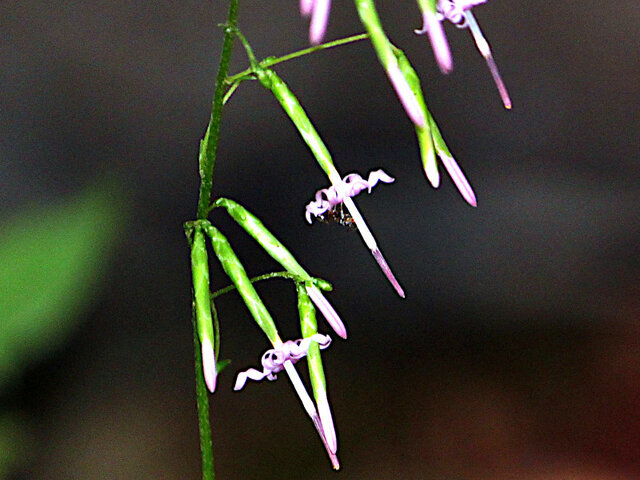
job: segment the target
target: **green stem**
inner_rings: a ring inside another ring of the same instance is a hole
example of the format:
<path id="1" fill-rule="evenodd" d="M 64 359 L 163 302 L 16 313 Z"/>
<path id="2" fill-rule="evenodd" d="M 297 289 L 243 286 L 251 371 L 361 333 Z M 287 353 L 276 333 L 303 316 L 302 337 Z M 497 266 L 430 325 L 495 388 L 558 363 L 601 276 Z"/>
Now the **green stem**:
<path id="1" fill-rule="evenodd" d="M 224 37 L 214 94 L 211 117 L 207 130 L 201 144 L 199 159 L 199 171 L 201 180 L 198 203 L 198 219 L 205 219 L 208 213 L 211 196 L 213 176 L 213 172 L 218 144 L 223 103 L 225 80 L 228 74 L 230 59 L 237 28 L 238 0 L 230 0 L 227 21 L 225 26 Z"/>
<path id="2" fill-rule="evenodd" d="M 259 62 L 261 68 L 267 68 L 277 64 L 322 50 L 338 46 L 363 40 L 370 36 L 366 33 L 351 36 L 304 49 L 279 57 L 269 57 Z M 250 68 L 239 73 L 227 78 L 226 83 L 228 85 L 232 84 L 236 81 L 251 74 L 253 70 Z"/>
<path id="3" fill-rule="evenodd" d="M 208 391 L 204 379 L 199 337 L 198 338 L 197 329 L 194 312 L 193 322 L 194 340 L 194 350 L 196 389 L 197 409 L 199 424 L 200 445 L 202 462 L 202 476 L 203 480 L 215 480 L 213 452 L 212 449 L 212 438 L 209 414 L 209 410 Z"/>
<path id="4" fill-rule="evenodd" d="M 280 272 L 272 272 L 251 278 L 250 281 L 252 284 L 260 281 L 276 278 L 282 278 L 292 280 L 297 283 L 303 283 L 309 279 L 307 277 L 284 271 Z M 230 292 L 236 290 L 236 286 L 232 284 L 228 286 L 211 293 L 211 298 L 212 300 L 220 296 Z M 311 277 L 311 283 L 313 284 L 322 290 L 329 290 L 332 288 L 330 284 L 322 279 Z M 215 349 L 216 353 L 219 349 Z"/>
<path id="5" fill-rule="evenodd" d="M 213 175 L 218 144 L 221 121 L 225 82 L 227 75 L 237 27 L 238 7 L 239 0 L 230 0 L 218 72 L 215 87 L 210 121 L 199 151 L 199 172 L 201 180 L 198 199 L 197 218 L 202 220 L 207 218 L 211 198 Z M 199 339 L 194 316 L 194 351 L 196 386 L 196 397 L 202 464 L 202 480 L 215 480 L 214 466 L 212 446 L 213 446 L 210 420 L 208 393 L 204 378 Z"/>

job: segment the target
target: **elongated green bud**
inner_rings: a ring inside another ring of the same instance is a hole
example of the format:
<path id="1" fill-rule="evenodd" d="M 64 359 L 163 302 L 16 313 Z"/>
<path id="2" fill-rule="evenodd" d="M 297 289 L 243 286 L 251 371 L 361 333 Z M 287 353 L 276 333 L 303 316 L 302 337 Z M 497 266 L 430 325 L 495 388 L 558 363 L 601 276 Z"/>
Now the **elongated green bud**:
<path id="1" fill-rule="evenodd" d="M 341 178 L 336 168 L 333 163 L 330 153 L 298 100 L 289 88 L 273 70 L 266 69 L 262 69 L 255 72 L 261 84 L 272 92 L 296 127 L 305 142 L 312 152 L 318 163 L 328 176 L 331 182 L 340 182 Z"/>
<path id="2" fill-rule="evenodd" d="M 440 178 L 437 163 L 437 155 L 434 144 L 431 125 L 435 123 L 426 105 L 419 78 L 404 52 L 393 46 L 393 51 L 398 63 L 399 67 L 407 81 L 424 115 L 427 120 L 424 126 L 415 126 L 416 133 L 418 140 L 423 168 L 428 180 L 434 188 L 438 188 L 440 182 Z"/>
<path id="3" fill-rule="evenodd" d="M 211 312 L 208 259 L 205 240 L 203 232 L 198 228 L 196 228 L 193 235 L 193 242 L 191 248 L 191 262 L 195 305 L 197 330 L 202 349 L 202 354 L 203 370 L 206 384 L 209 391 L 214 392 L 216 384 L 216 369 L 215 354 L 213 349 L 214 339 L 212 316 Z"/>
<path id="4" fill-rule="evenodd" d="M 264 225 L 257 217 L 233 200 L 226 198 L 220 198 L 216 200 L 215 205 L 225 208 L 229 215 L 250 235 L 261 245 L 270 256 L 284 267 L 288 271 L 300 277 L 306 281 L 312 281 L 311 277 L 297 261 L 289 251 Z"/>
<path id="5" fill-rule="evenodd" d="M 317 405 L 327 444 L 331 452 L 335 454 L 337 450 L 337 438 L 328 400 L 326 382 L 319 345 L 312 341 L 307 354 L 307 360 L 312 388 L 315 400 Z M 297 285 L 298 301 L 298 307 L 300 318 L 302 337 L 307 338 L 317 334 L 317 323 L 314 307 L 305 288 L 301 285 Z"/>
<path id="6" fill-rule="evenodd" d="M 235 285 L 242 298 L 258 326 L 262 329 L 269 339 L 274 345 L 280 342 L 276 326 L 270 314 L 252 284 L 245 270 L 225 236 L 216 228 L 211 225 L 207 225 L 203 227 L 210 239 L 215 253 L 227 275 Z"/>

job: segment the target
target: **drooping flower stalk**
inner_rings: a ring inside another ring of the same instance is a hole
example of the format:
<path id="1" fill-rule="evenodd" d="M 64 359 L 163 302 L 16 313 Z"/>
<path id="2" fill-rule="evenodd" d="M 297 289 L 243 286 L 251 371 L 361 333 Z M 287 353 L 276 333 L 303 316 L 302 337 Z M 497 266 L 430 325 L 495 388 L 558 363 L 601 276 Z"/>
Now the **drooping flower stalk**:
<path id="1" fill-rule="evenodd" d="M 339 185 L 342 179 L 334 164 L 329 152 L 300 103 L 288 87 L 272 70 L 262 69 L 255 72 L 262 85 L 271 91 L 294 124 L 305 142 L 311 150 L 319 165 L 324 170 L 332 184 Z M 384 258 L 372 234 L 355 204 L 350 198 L 346 198 L 344 204 L 353 218 L 364 241 L 387 278 L 399 295 L 404 298 L 404 293 Z"/>

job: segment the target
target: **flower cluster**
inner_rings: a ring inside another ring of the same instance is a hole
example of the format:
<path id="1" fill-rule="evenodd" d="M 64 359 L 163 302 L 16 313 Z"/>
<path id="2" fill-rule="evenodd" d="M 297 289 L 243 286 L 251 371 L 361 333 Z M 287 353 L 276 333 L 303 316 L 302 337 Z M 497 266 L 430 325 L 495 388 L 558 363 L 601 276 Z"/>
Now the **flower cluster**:
<path id="1" fill-rule="evenodd" d="M 387 183 L 392 183 L 395 179 L 391 177 L 381 169 L 370 172 L 367 181 L 356 173 L 352 173 L 345 176 L 339 184 L 335 184 L 327 188 L 316 191 L 315 199 L 307 205 L 305 215 L 308 222 L 312 223 L 312 215 L 317 217 L 323 214 L 335 206 L 342 203 L 346 197 L 352 197 L 357 195 L 366 189 L 369 194 L 373 187 L 380 181 Z"/>
<path id="2" fill-rule="evenodd" d="M 479 51 L 485 59 L 489 68 L 504 105 L 508 110 L 512 106 L 510 98 L 492 55 L 489 45 L 482 33 L 471 11 L 473 7 L 484 3 L 488 0 L 417 0 L 422 13 L 423 23 L 422 29 L 416 29 L 415 34 L 428 34 L 437 63 L 443 73 L 450 73 L 453 69 L 453 61 L 449 46 L 442 25 L 443 20 L 447 20 L 460 28 L 469 28 Z M 300 0 L 300 10 L 302 15 L 311 17 L 309 34 L 310 42 L 315 45 L 321 42 L 326 31 L 331 3 L 331 0 Z M 387 55 L 380 59 L 384 65 L 391 82 L 411 120 L 418 126 L 424 126 L 424 119 L 412 96 L 392 59 Z M 368 2 L 361 2 L 366 11 L 372 9 Z M 375 44 L 374 34 L 372 40 Z"/>
<path id="3" fill-rule="evenodd" d="M 265 378 L 272 381 L 277 378 L 276 374 L 285 368 L 285 362 L 289 361 L 294 364 L 306 355 L 312 342 L 316 342 L 322 350 L 326 348 L 331 344 L 331 338 L 327 335 L 323 335 L 318 333 L 306 338 L 287 341 L 272 349 L 267 350 L 263 355 L 261 360 L 263 371 L 251 368 L 238 374 L 234 388 L 235 391 L 241 390 L 246 383 L 247 379 L 251 379 L 255 381 L 259 381 Z"/>

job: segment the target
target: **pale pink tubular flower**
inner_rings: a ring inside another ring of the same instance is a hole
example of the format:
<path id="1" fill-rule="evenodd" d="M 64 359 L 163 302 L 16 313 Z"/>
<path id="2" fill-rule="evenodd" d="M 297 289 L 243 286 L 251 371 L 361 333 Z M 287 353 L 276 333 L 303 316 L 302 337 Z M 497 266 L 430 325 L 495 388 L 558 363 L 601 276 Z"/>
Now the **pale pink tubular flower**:
<path id="1" fill-rule="evenodd" d="M 340 466 L 336 453 L 337 449 L 337 441 L 335 437 L 335 431 L 330 411 L 328 417 L 322 402 L 319 406 L 321 410 L 319 415 L 314 403 L 303 384 L 294 366 L 297 361 L 307 355 L 311 342 L 316 342 L 322 350 L 326 348 L 331 344 L 331 337 L 317 333 L 307 338 L 284 342 L 278 341 L 273 348 L 268 350 L 263 354 L 261 362 L 263 367 L 262 371 L 251 368 L 238 374 L 234 388 L 237 391 L 243 388 L 248 378 L 258 382 L 265 378 L 272 381 L 277 378 L 276 374 L 285 370 L 305 410 L 311 419 L 326 448 L 334 469 L 338 470 Z"/>
<path id="2" fill-rule="evenodd" d="M 312 301 L 321 312 L 329 324 L 341 338 L 346 339 L 347 337 L 347 333 L 346 328 L 340 317 L 333 307 L 318 288 L 314 285 L 308 285 L 306 288 L 307 293 Z"/>
<path id="3" fill-rule="evenodd" d="M 393 62 L 389 62 L 385 67 L 387 75 L 391 82 L 407 114 L 413 123 L 419 127 L 424 127 L 426 124 L 426 120 L 424 114 L 416 97 L 403 74 L 402 73 L 397 63 Z"/>
<path id="4" fill-rule="evenodd" d="M 443 29 L 441 22 L 436 13 L 427 8 L 422 11 L 423 21 L 423 28 L 414 30 L 415 34 L 422 34 L 427 33 L 438 65 L 443 74 L 449 74 L 453 69 L 453 62 L 448 42 Z"/>
<path id="5" fill-rule="evenodd" d="M 316 0 L 300 0 L 300 12 L 303 17 L 307 17 L 311 15 L 315 1 Z"/>
<path id="6" fill-rule="evenodd" d="M 423 18 L 423 29 L 415 30 L 416 34 L 428 33 L 437 63 L 443 73 L 449 73 L 453 67 L 450 50 L 441 23 L 445 19 L 454 24 L 459 28 L 469 28 L 479 51 L 484 58 L 506 109 L 511 109 L 512 103 L 507 90 L 492 55 L 489 45 L 484 36 L 471 11 L 473 7 L 484 3 L 488 0 L 438 0 L 436 12 L 432 11 L 426 0 L 419 0 Z"/>
<path id="7" fill-rule="evenodd" d="M 205 380 L 208 390 L 212 393 L 215 391 L 217 378 L 216 364 L 214 351 L 210 339 L 204 336 L 201 346 L 203 370 Z"/>
<path id="8" fill-rule="evenodd" d="M 303 17 L 310 17 L 309 38 L 311 44 L 316 45 L 322 42 L 327 28 L 331 4 L 331 0 L 300 0 L 300 12 Z"/>
<path id="9" fill-rule="evenodd" d="M 314 0 L 311 16 L 309 35 L 310 43 L 316 45 L 322 42 L 327 28 L 331 4 L 331 0 Z"/>
<path id="10" fill-rule="evenodd" d="M 442 152 L 439 152 L 439 157 L 460 193 L 463 197 L 471 206 L 476 207 L 477 205 L 477 200 L 474 191 L 461 170 L 454 158 Z"/>
<path id="11" fill-rule="evenodd" d="M 363 240 L 371 252 L 374 258 L 389 281 L 400 297 L 405 298 L 405 293 L 389 267 L 364 219 L 351 198 L 366 188 L 369 192 L 380 181 L 391 183 L 394 179 L 381 170 L 371 171 L 366 181 L 359 174 L 350 174 L 341 179 L 338 172 L 334 170 L 330 174 L 332 186 L 318 191 L 315 196 L 315 200 L 307 204 L 305 214 L 308 222 L 311 223 L 311 215 L 319 216 L 341 203 L 347 208 Z"/>

